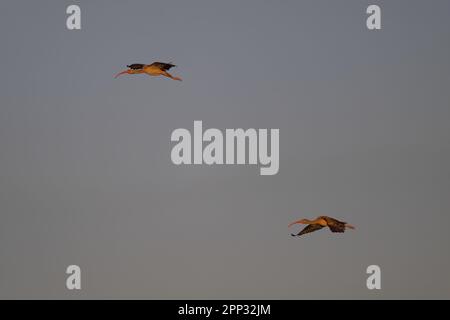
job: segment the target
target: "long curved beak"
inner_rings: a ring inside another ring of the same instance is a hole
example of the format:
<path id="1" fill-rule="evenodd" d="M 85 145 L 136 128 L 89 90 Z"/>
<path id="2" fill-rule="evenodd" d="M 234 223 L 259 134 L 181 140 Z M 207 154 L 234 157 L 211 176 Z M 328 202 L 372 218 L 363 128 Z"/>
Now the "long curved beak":
<path id="1" fill-rule="evenodd" d="M 116 77 L 113 78 L 116 78 L 123 74 L 128 74 L 128 71 L 130 70 L 125 70 L 121 72 L 114 76 Z"/>
<path id="2" fill-rule="evenodd" d="M 295 224 L 299 224 L 303 222 L 300 222 L 303 220 L 299 220 L 294 222 L 293 222 L 288 225 L 288 227 L 290 227 Z"/>

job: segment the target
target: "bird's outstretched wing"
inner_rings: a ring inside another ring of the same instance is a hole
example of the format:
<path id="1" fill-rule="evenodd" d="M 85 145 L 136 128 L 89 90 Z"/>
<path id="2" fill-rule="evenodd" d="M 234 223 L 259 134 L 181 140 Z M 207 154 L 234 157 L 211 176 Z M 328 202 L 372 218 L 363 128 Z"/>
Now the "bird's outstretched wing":
<path id="1" fill-rule="evenodd" d="M 138 70 L 143 69 L 145 65 L 143 64 L 131 64 L 126 66 L 129 67 L 127 68 L 134 70 Z"/>
<path id="2" fill-rule="evenodd" d="M 168 70 L 173 67 L 176 67 L 176 65 L 169 63 L 157 62 L 153 62 L 150 66 L 156 67 L 160 69 L 165 71 Z"/>
<path id="3" fill-rule="evenodd" d="M 307 226 L 297 234 L 290 234 L 293 236 L 300 236 L 304 234 L 313 232 L 319 230 L 323 228 L 324 227 L 318 224 L 311 224 Z"/>

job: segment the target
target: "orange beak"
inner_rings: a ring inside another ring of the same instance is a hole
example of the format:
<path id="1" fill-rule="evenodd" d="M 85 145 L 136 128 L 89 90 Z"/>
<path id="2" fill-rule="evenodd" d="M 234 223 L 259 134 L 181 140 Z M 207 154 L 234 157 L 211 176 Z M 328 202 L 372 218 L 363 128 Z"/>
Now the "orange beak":
<path id="1" fill-rule="evenodd" d="M 129 72 L 129 70 L 124 70 L 126 71 L 123 71 L 117 74 L 115 77 L 116 78 L 123 74 L 128 74 Z"/>
<path id="2" fill-rule="evenodd" d="M 303 220 L 299 220 L 294 222 L 293 222 L 288 225 L 288 227 L 290 227 L 295 224 L 299 224 L 302 223 Z"/>

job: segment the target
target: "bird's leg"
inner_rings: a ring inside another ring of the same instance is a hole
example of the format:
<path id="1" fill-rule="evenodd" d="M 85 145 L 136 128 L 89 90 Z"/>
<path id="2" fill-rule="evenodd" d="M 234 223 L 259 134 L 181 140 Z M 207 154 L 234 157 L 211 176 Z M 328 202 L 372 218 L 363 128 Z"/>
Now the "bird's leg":
<path id="1" fill-rule="evenodd" d="M 174 80 L 181 81 L 183 80 L 181 78 L 172 76 L 171 74 L 165 71 L 162 75 L 163 75 Z"/>

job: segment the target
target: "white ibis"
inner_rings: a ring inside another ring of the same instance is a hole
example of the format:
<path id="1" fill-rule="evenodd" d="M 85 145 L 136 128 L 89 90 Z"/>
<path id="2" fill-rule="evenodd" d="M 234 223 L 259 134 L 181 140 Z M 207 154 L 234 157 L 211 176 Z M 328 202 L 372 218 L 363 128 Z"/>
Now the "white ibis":
<path id="1" fill-rule="evenodd" d="M 313 220 L 303 219 L 290 223 L 288 227 L 289 227 L 295 224 L 304 224 L 308 225 L 297 234 L 290 234 L 293 236 L 300 236 L 304 234 L 316 231 L 321 229 L 325 227 L 329 227 L 330 231 L 336 233 L 334 232 L 344 233 L 347 228 L 351 229 L 355 229 L 355 227 L 345 222 L 337 220 L 337 219 L 326 216 L 320 216 Z"/>

